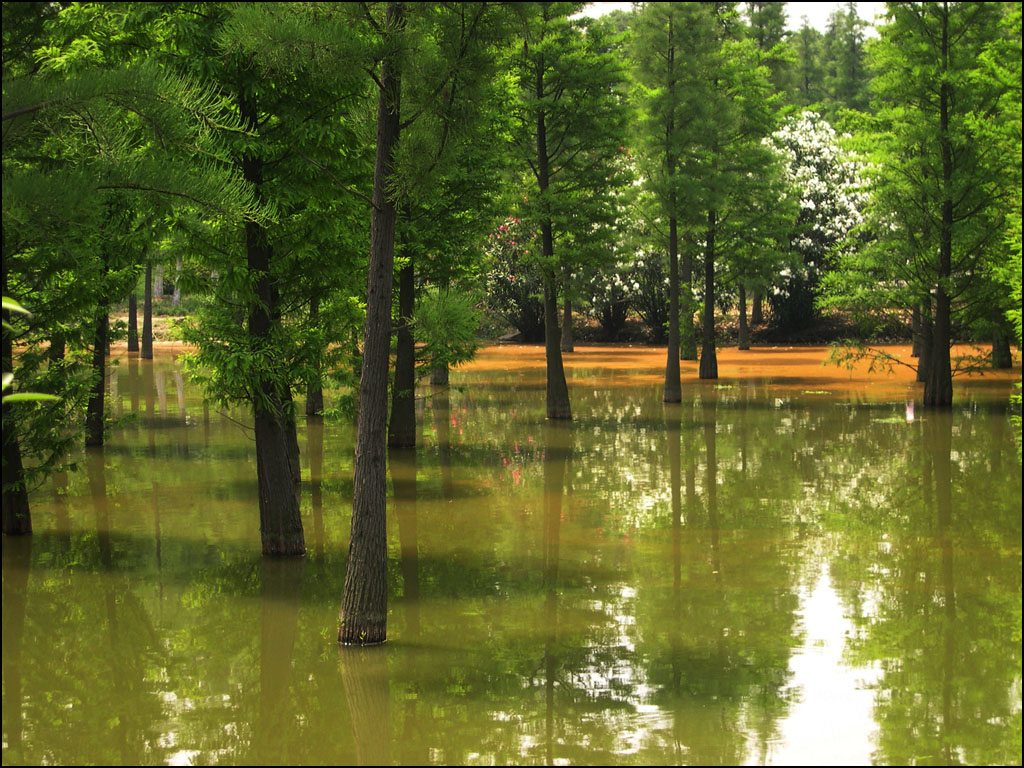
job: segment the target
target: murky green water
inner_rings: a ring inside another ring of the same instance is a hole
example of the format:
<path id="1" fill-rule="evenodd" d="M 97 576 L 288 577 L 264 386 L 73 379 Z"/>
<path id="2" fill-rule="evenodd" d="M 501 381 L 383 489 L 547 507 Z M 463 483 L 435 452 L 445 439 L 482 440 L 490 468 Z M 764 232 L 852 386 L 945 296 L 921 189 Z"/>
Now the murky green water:
<path id="1" fill-rule="evenodd" d="M 169 361 L 122 363 L 111 386 L 114 410 L 126 416 L 103 451 L 78 457 L 83 471 L 56 478 L 33 493 L 34 537 L 3 542 L 3 763 L 687 763 L 1019 763 L 1021 756 L 1021 475 L 1003 388 L 975 393 L 949 414 L 908 416 L 905 404 L 755 383 L 685 387 L 683 408 L 662 405 L 656 371 L 575 369 L 572 426 L 544 423 L 542 381 L 504 350 L 490 352 L 491 368 L 455 374 L 448 394 L 420 393 L 421 449 L 391 459 L 389 644 L 373 650 L 338 649 L 334 641 L 350 517 L 353 428 L 345 423 L 301 424 L 303 518 L 309 555 L 294 563 L 260 558 L 254 451 L 245 413 L 208 411 Z"/>

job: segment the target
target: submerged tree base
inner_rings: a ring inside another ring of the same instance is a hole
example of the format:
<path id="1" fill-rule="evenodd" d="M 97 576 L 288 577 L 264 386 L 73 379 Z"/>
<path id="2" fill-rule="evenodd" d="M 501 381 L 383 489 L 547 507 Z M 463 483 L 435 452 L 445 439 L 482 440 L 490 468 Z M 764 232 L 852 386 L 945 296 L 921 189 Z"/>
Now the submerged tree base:
<path id="1" fill-rule="evenodd" d="M 347 646 L 370 646 L 381 645 L 386 642 L 386 624 L 382 622 L 363 623 L 353 622 L 346 623 L 343 619 L 339 624 L 338 637 L 338 643 Z"/>

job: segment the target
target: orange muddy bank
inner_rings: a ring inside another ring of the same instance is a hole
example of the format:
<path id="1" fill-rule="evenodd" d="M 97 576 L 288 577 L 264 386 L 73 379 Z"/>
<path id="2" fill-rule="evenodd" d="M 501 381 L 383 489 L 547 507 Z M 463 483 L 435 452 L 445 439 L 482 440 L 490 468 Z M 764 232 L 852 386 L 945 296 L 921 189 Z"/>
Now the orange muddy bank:
<path id="1" fill-rule="evenodd" d="M 831 350 L 829 346 L 779 346 L 775 347 L 755 347 L 746 351 L 729 348 L 718 349 L 719 380 L 703 383 L 708 386 L 726 386 L 755 382 L 810 393 L 860 394 L 876 398 L 913 399 L 920 396 L 922 385 L 915 383 L 915 371 L 903 365 L 893 365 L 891 371 L 879 366 L 873 372 L 866 361 L 855 364 L 852 370 L 827 363 Z M 649 386 L 663 384 L 666 347 L 624 346 L 577 346 L 575 352 L 562 354 L 570 386 Z M 545 358 L 543 345 L 494 344 L 482 347 L 474 361 L 463 366 L 459 370 L 481 373 L 492 371 L 506 377 L 511 371 L 519 371 L 523 385 L 543 386 Z M 987 369 L 982 372 L 955 376 L 953 395 L 957 398 L 970 394 L 1008 395 L 1021 375 L 1019 350 L 1012 369 L 999 371 Z M 190 348 L 180 342 L 156 341 L 153 349 L 158 356 L 176 355 Z M 913 365 L 909 345 L 881 345 L 875 348 Z M 699 382 L 697 362 L 680 361 L 683 384 Z M 987 354 L 987 349 L 961 344 L 953 349 L 953 355 Z M 127 355 L 123 341 L 112 346 L 116 357 Z"/>
<path id="2" fill-rule="evenodd" d="M 827 346 L 781 346 L 777 347 L 756 347 L 746 351 L 729 348 L 718 349 L 719 380 L 705 383 L 709 386 L 759 382 L 806 392 L 861 393 L 877 397 L 905 397 L 911 400 L 923 387 L 915 382 L 915 370 L 900 364 L 893 365 L 891 372 L 877 365 L 874 372 L 866 361 L 855 364 L 853 370 L 827 363 L 832 348 Z M 576 346 L 575 352 L 562 354 L 570 387 L 589 384 L 591 376 L 602 375 L 602 386 L 608 386 L 608 372 L 612 372 L 612 386 L 658 385 L 664 382 L 666 347 L 620 346 Z M 540 345 L 503 345 L 487 346 L 479 351 L 476 359 L 460 369 L 481 372 L 518 370 L 529 383 L 544 383 L 544 348 Z M 1022 373 L 1018 353 L 1014 369 L 1000 371 L 990 370 L 957 376 L 954 381 L 955 397 L 971 392 L 1009 392 Z M 877 349 L 911 364 L 915 363 L 909 345 L 879 345 Z M 681 361 L 682 383 L 699 383 L 697 362 Z M 954 347 L 953 355 L 987 354 L 985 349 L 965 345 Z"/>

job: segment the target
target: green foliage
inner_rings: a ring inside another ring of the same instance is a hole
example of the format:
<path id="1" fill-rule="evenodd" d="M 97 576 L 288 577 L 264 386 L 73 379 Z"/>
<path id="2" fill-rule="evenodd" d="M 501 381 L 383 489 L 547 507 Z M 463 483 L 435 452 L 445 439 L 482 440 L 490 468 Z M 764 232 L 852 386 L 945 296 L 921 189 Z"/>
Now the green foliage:
<path id="1" fill-rule="evenodd" d="M 421 368 L 424 373 L 441 366 L 453 367 L 472 360 L 479 346 L 478 331 L 482 320 L 477 301 L 472 292 L 454 288 L 442 290 L 435 286 L 428 286 L 418 297 L 415 315 L 414 335 L 419 345 L 418 356 L 422 362 Z"/>

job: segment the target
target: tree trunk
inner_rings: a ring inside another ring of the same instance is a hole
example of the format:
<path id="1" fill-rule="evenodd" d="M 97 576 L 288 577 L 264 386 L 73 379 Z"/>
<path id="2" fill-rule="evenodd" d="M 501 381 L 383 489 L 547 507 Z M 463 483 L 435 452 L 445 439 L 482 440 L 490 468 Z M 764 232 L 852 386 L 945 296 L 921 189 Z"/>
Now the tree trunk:
<path id="1" fill-rule="evenodd" d="M 752 300 L 751 325 L 755 327 L 763 324 L 763 295 L 762 290 L 758 289 L 753 292 Z"/>
<path id="2" fill-rule="evenodd" d="M 915 304 L 912 309 L 911 323 L 912 337 L 912 344 L 911 357 L 919 358 L 921 354 L 921 348 L 922 322 L 921 309 L 919 304 Z"/>
<path id="3" fill-rule="evenodd" d="M 66 352 L 66 343 L 64 335 L 60 333 L 55 333 L 51 339 L 48 350 L 48 358 L 51 363 L 57 363 L 64 359 Z"/>
<path id="4" fill-rule="evenodd" d="M 553 279 L 545 276 L 544 285 L 545 332 L 546 362 L 546 414 L 548 419 L 571 420 L 571 406 L 569 398 L 560 347 L 560 331 L 557 318 L 558 308 Z M 551 225 L 547 225 L 549 234 Z"/>
<path id="5" fill-rule="evenodd" d="M 2 437 L 3 449 L 2 532 L 7 535 L 26 535 L 32 532 L 29 502 L 16 427 L 10 403 L 4 403 L 2 407 Z M 6 374 L 13 373 L 13 342 L 10 331 L 4 326 L 2 333 L 2 372 Z M 7 296 L 7 270 L 5 265 L 3 271 L 3 295 Z M 10 323 L 10 312 L 5 309 L 2 313 L 4 324 Z"/>
<path id="6" fill-rule="evenodd" d="M 996 369 L 1008 369 L 1012 368 L 1013 360 L 1010 345 L 1010 341 L 1009 336 L 1001 326 L 997 326 L 994 332 L 992 346 L 992 367 Z"/>
<path id="7" fill-rule="evenodd" d="M 916 381 L 920 383 L 926 382 L 932 359 L 933 339 L 933 326 L 931 302 L 927 300 L 921 305 L 920 316 L 919 341 L 919 355 L 917 368 Z"/>
<path id="8" fill-rule="evenodd" d="M 395 168 L 395 147 L 398 141 L 401 85 L 400 56 L 393 52 L 384 56 L 380 69 L 370 251 L 367 285 L 367 298 L 354 476 L 353 507 L 349 550 L 339 620 L 338 641 L 344 644 L 365 645 L 381 643 L 386 640 L 387 601 L 386 545 L 386 444 L 387 392 L 390 340 L 390 323 L 396 210 L 387 190 Z M 387 6 L 384 34 L 387 38 L 401 34 L 403 23 L 403 3 L 390 2 Z"/>
<path id="9" fill-rule="evenodd" d="M 297 436 L 296 417 L 293 400 L 289 391 L 283 399 L 283 410 L 290 472 L 294 486 L 298 487 L 301 482 L 301 475 L 300 452 Z"/>
<path id="10" fill-rule="evenodd" d="M 669 403 L 681 403 L 680 356 L 680 289 L 677 220 L 674 216 L 669 218 L 669 328 L 663 401 Z"/>
<path id="11" fill-rule="evenodd" d="M 143 319 L 143 326 L 140 357 L 143 359 L 153 359 L 152 303 L 153 292 L 152 267 L 152 263 L 147 263 L 145 275 Z"/>
<path id="12" fill-rule="evenodd" d="M 568 283 L 568 276 L 566 276 L 563 299 L 563 317 L 561 331 L 560 350 L 565 353 L 570 353 L 574 352 L 574 337 L 572 313 L 572 303 L 568 293 L 569 288 Z"/>
<path id="13" fill-rule="evenodd" d="M 281 382 L 275 380 L 271 372 L 261 371 L 255 383 L 256 395 L 253 399 L 262 553 L 269 556 L 296 556 L 305 554 L 304 538 L 298 502 L 294 489 L 293 450 L 288 425 L 291 415 Z M 274 326 L 280 323 L 279 296 L 271 275 L 272 250 L 265 230 L 258 222 L 248 221 L 244 225 L 248 272 L 255 294 L 248 318 L 248 336 L 254 348 L 267 345 L 272 335 Z M 241 161 L 243 177 L 255 187 L 257 197 L 261 196 L 263 161 L 258 157 L 244 155 Z M 243 91 L 239 93 L 240 116 L 249 130 L 257 130 L 258 114 L 256 104 Z"/>
<path id="14" fill-rule="evenodd" d="M 137 301 L 134 285 L 128 296 L 128 325 L 127 348 L 127 352 L 139 352 L 139 341 L 137 317 Z"/>
<path id="15" fill-rule="evenodd" d="M 550 212 L 545 208 L 545 215 L 541 223 L 542 241 L 542 254 L 550 272 L 544 276 L 544 305 L 546 368 L 546 395 L 547 419 L 572 419 L 571 410 L 560 347 L 561 340 L 558 324 L 558 311 L 555 275 L 558 270 L 554 267 L 553 228 Z M 540 110 L 537 116 L 536 136 L 537 158 L 536 174 L 541 197 L 546 194 L 550 182 L 549 159 L 546 131 L 545 112 Z M 536 72 L 535 91 L 538 101 L 545 97 L 543 67 Z"/>
<path id="16" fill-rule="evenodd" d="M 409 261 L 399 274 L 399 314 L 396 344 L 395 372 L 392 393 L 391 415 L 388 433 L 388 446 L 393 448 L 414 447 L 416 443 L 415 385 L 415 344 L 411 325 L 415 299 L 414 269 L 411 254 L 409 254 Z"/>
<path id="17" fill-rule="evenodd" d="M 450 375 L 449 369 L 447 365 L 441 365 L 432 369 L 431 373 L 430 384 L 433 386 L 448 386 Z"/>
<path id="18" fill-rule="evenodd" d="M 105 300 L 100 306 L 96 318 L 92 362 L 93 381 L 87 406 L 85 443 L 87 447 L 104 445 L 104 422 L 105 378 L 108 323 L 108 314 Z"/>
<path id="19" fill-rule="evenodd" d="M 738 350 L 750 350 L 749 332 L 747 322 L 747 306 L 745 286 L 740 281 L 739 288 L 739 317 Z"/>
<path id="20" fill-rule="evenodd" d="M 315 378 L 307 383 L 307 393 L 305 405 L 305 412 L 307 416 L 316 416 L 321 414 L 323 410 L 323 397 L 322 374 L 318 368 Z M 310 300 L 310 319 L 311 323 L 315 328 L 318 324 L 319 318 L 319 297 L 313 296 Z"/>
<path id="21" fill-rule="evenodd" d="M 946 284 L 951 275 L 953 227 L 952 176 L 953 167 L 951 141 L 949 135 L 950 83 L 943 81 L 940 86 L 940 132 L 939 139 L 942 163 L 942 204 L 939 237 L 939 258 L 931 357 L 924 389 L 923 404 L 927 407 L 947 408 L 952 406 L 952 375 L 950 355 L 951 328 L 950 299 L 946 292 Z M 941 47 L 944 69 L 948 69 L 948 15 L 943 14 Z"/>
<path id="22" fill-rule="evenodd" d="M 716 211 L 709 211 L 705 253 L 704 317 L 703 326 L 703 340 L 700 358 L 699 371 L 699 379 L 718 379 L 718 370 L 715 343 L 714 312 L 714 269 L 715 241 L 717 222 Z"/>
<path id="23" fill-rule="evenodd" d="M 163 264 L 156 264 L 154 272 L 154 293 L 155 297 L 162 300 L 164 293 L 164 268 Z"/>
<path id="24" fill-rule="evenodd" d="M 179 307 L 181 300 L 180 280 L 182 268 L 182 259 L 179 255 L 176 260 L 174 285 L 172 296 L 172 307 Z"/>
<path id="25" fill-rule="evenodd" d="M 688 252 L 683 254 L 680 260 L 679 301 L 682 313 L 680 331 L 680 359 L 688 361 L 697 361 L 698 357 L 696 329 L 693 322 L 694 306 L 692 286 L 693 282 L 693 256 Z"/>

